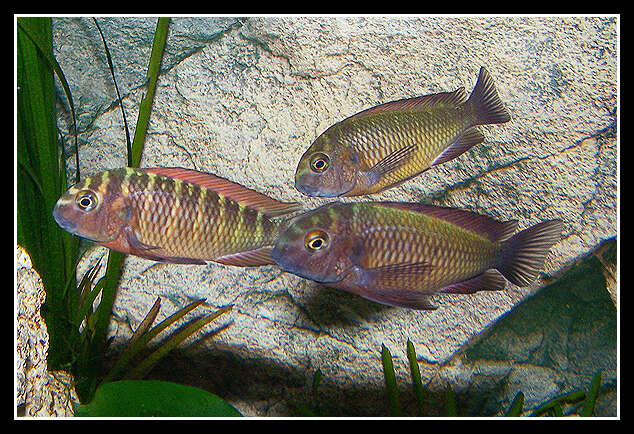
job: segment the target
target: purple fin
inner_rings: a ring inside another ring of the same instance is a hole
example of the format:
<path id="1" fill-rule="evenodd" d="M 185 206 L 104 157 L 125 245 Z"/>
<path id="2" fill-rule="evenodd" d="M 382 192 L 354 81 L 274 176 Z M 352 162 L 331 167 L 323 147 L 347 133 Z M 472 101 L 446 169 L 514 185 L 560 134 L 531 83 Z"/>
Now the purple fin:
<path id="1" fill-rule="evenodd" d="M 152 246 L 142 242 L 139 240 L 134 231 L 130 226 L 125 226 L 124 233 L 129 245 L 133 252 L 144 252 L 150 250 L 154 250 L 161 248 L 157 246 Z M 131 253 L 137 255 L 137 253 Z"/>
<path id="2" fill-rule="evenodd" d="M 368 289 L 364 286 L 358 284 L 354 284 L 346 281 L 341 281 L 334 283 L 325 283 L 326 286 L 344 290 L 360 296 L 367 299 L 383 304 L 398 307 L 402 307 L 420 310 L 433 310 L 438 307 L 433 305 L 426 294 L 419 291 L 387 288 L 389 289 Z"/>
<path id="3" fill-rule="evenodd" d="M 466 294 L 470 294 L 482 290 L 491 290 L 489 291 L 503 290 L 506 284 L 506 280 L 498 271 L 491 269 L 471 279 L 450 285 L 441 289 L 439 292 L 443 293 Z"/>
<path id="4" fill-rule="evenodd" d="M 228 255 L 214 259 L 214 262 L 220 263 L 226 265 L 250 267 L 273 264 L 275 263 L 270 255 L 272 248 L 270 247 L 264 247 L 253 250 L 242 252 L 236 254 Z"/>
<path id="5" fill-rule="evenodd" d="M 551 246 L 560 240 L 562 228 L 562 221 L 558 220 L 550 220 L 535 225 L 516 234 L 505 243 L 502 254 L 502 262 L 497 268 L 503 275 L 507 279 L 512 283 L 519 286 L 528 286 L 536 277 L 539 271 L 542 267 L 546 256 Z"/>
<path id="6" fill-rule="evenodd" d="M 403 289 L 394 279 L 387 278 L 394 275 L 394 271 L 400 268 L 405 272 L 412 274 L 421 273 L 429 269 L 428 265 L 421 263 L 419 264 L 402 264 L 390 265 L 369 270 L 356 266 L 351 269 L 342 280 L 323 284 L 329 287 L 340 289 L 353 293 L 373 301 L 392 306 L 419 309 L 433 310 L 437 308 L 430 301 L 427 294 L 419 290 Z"/>
<path id="7" fill-rule="evenodd" d="M 475 126 L 466 130 L 460 135 L 456 141 L 447 148 L 438 156 L 434 160 L 431 164 L 431 166 L 437 165 L 452 160 L 468 150 L 475 145 L 484 141 L 484 135 Z"/>
<path id="8" fill-rule="evenodd" d="M 244 205 L 253 208 L 270 217 L 274 217 L 290 213 L 301 209 L 301 204 L 294 202 L 287 203 L 278 201 L 263 194 L 250 189 L 239 184 L 209 173 L 202 172 L 194 170 L 175 167 L 170 168 L 164 167 L 148 168 L 138 169 L 146 172 L 177 179 L 209 189 L 217 193 Z"/>
<path id="9" fill-rule="evenodd" d="M 479 74 L 475 87 L 467 102 L 471 107 L 473 114 L 476 118 L 476 124 L 482 125 L 487 124 L 496 124 L 508 122 L 511 118 L 509 113 L 500 99 L 494 84 L 493 80 L 486 69 L 482 67 Z"/>
<path id="10" fill-rule="evenodd" d="M 414 212 L 420 213 L 443 220 L 487 237 L 490 241 L 503 241 L 507 239 L 515 232 L 517 225 L 517 221 L 513 220 L 504 222 L 498 221 L 490 217 L 464 210 L 419 203 L 399 202 L 377 202 L 378 205 L 391 207 Z"/>
<path id="11" fill-rule="evenodd" d="M 371 184 L 378 182 L 382 176 L 395 170 L 401 167 L 408 162 L 411 157 L 413 156 L 417 149 L 417 145 L 411 145 L 402 148 L 388 155 L 373 166 L 366 174 Z"/>
<path id="12" fill-rule="evenodd" d="M 433 310 L 438 308 L 430 302 L 428 296 L 418 291 L 398 289 L 400 290 L 387 289 L 389 290 L 382 290 L 374 291 L 371 296 L 364 295 L 368 298 L 381 303 L 397 307 L 402 307 L 420 310 Z"/>
<path id="13" fill-rule="evenodd" d="M 467 99 L 464 86 L 452 92 L 445 92 L 393 101 L 378 105 L 362 111 L 350 117 L 351 118 L 361 117 L 377 113 L 388 112 L 399 112 L 411 110 L 418 110 L 426 106 L 445 105 L 454 107 L 464 103 Z"/>

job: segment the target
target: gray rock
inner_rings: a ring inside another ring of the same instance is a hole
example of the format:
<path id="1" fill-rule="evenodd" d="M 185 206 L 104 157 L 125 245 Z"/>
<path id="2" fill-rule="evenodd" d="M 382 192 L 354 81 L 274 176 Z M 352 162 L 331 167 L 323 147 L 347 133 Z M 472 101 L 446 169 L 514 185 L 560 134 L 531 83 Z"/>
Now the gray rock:
<path id="1" fill-rule="evenodd" d="M 500 219 L 519 219 L 521 229 L 550 218 L 564 219 L 563 240 L 552 248 L 543 272 L 552 273 L 616 233 L 616 160 L 617 48 L 616 18 L 606 17 L 324 17 L 172 18 L 141 166 L 181 166 L 212 172 L 282 200 L 299 200 L 308 208 L 324 203 L 322 199 L 306 198 L 293 188 L 295 167 L 302 153 L 326 127 L 363 109 L 396 99 L 465 87 L 470 93 L 481 66 L 486 66 L 513 118 L 508 124 L 485 127 L 486 141 L 461 156 L 373 199 L 420 200 L 475 210 Z M 320 393 L 350 415 L 385 415 L 387 407 L 380 354 L 382 342 L 392 350 L 399 383 L 410 382 L 405 350 L 408 337 L 414 344 L 421 361 L 433 364 L 449 360 L 462 346 L 542 285 L 541 280 L 528 288 L 509 287 L 503 292 L 435 297 L 439 309 L 424 312 L 386 307 L 281 272 L 274 266 L 244 269 L 212 264 L 204 266 L 167 265 L 128 256 L 125 263 L 111 329 L 114 351 L 129 338 L 157 296 L 164 300 L 159 320 L 194 299 L 206 298 L 209 311 L 234 303 L 233 311 L 222 320 L 231 324 L 218 334 L 170 357 L 171 364 L 159 365 L 153 375 L 206 388 L 223 397 L 245 415 L 274 416 L 291 414 L 291 404 L 309 402 L 312 376 L 317 368 L 323 373 Z M 55 55 L 69 81 L 80 117 L 80 160 L 82 176 L 126 165 L 125 138 L 121 114 L 98 32 L 90 18 L 54 19 Z M 112 58 L 133 135 L 151 47 L 155 18 L 99 18 Z M 544 400 L 554 393 L 551 387 L 535 387 L 530 400 Z M 60 103 L 60 122 L 70 144 L 68 110 Z M 83 266 L 107 250 L 95 246 Z"/>

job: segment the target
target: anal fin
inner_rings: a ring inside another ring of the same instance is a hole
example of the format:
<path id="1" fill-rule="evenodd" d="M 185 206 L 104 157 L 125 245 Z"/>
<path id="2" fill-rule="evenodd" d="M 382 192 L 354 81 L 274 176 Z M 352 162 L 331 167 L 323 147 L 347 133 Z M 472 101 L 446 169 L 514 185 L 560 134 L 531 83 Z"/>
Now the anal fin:
<path id="1" fill-rule="evenodd" d="M 450 285 L 441 289 L 440 293 L 467 294 L 471 294 L 483 290 L 491 290 L 489 291 L 503 290 L 506 284 L 506 281 L 502 275 L 495 269 L 490 269 L 470 279 Z"/>
<path id="2" fill-rule="evenodd" d="M 437 165 L 452 160 L 468 150 L 475 145 L 485 140 L 484 136 L 477 127 L 471 127 L 466 130 L 457 138 L 455 142 L 445 149 L 441 154 L 437 156 L 431 164 L 431 166 Z"/>

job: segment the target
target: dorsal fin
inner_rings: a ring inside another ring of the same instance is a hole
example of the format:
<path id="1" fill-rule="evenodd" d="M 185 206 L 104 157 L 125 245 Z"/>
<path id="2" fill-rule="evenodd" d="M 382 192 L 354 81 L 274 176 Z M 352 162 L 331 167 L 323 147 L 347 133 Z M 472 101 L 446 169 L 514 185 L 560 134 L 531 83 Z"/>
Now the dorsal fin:
<path id="1" fill-rule="evenodd" d="M 270 217 L 278 216 L 290 213 L 301 209 L 301 205 L 295 202 L 285 203 L 274 199 L 236 183 L 212 174 L 189 169 L 174 167 L 169 168 L 165 167 L 159 167 L 155 168 L 148 168 L 138 169 L 149 173 L 169 177 L 200 186 L 200 187 L 209 189 L 225 197 L 233 200 L 243 205 L 257 210 Z"/>
<path id="2" fill-rule="evenodd" d="M 514 220 L 504 222 L 498 221 L 490 217 L 464 210 L 419 203 L 393 202 L 378 202 L 379 205 L 391 207 L 421 213 L 433 217 L 441 219 L 484 236 L 494 242 L 500 242 L 506 240 L 515 232 L 518 222 Z"/>
<path id="3" fill-rule="evenodd" d="M 445 92 L 422 96 L 398 100 L 385 103 L 362 111 L 350 117 L 351 118 L 361 117 L 376 113 L 385 112 L 405 111 L 410 110 L 417 110 L 423 107 L 428 106 L 440 105 L 455 106 L 459 105 L 465 102 L 467 98 L 464 87 L 462 87 L 452 92 Z"/>

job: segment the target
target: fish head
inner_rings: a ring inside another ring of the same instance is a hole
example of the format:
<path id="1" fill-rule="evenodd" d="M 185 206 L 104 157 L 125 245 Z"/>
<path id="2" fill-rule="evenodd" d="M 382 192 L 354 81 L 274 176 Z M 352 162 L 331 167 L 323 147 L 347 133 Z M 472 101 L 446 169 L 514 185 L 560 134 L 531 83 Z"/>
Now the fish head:
<path id="1" fill-rule="evenodd" d="M 357 154 L 352 147 L 342 145 L 335 131 L 331 128 L 320 135 L 303 155 L 299 161 L 295 176 L 295 188 L 307 196 L 326 197 L 336 197 L 341 196 L 353 189 L 356 184 L 359 162 Z"/>
<path id="2" fill-rule="evenodd" d="M 109 174 L 107 171 L 93 177 L 87 178 L 83 181 L 72 186 L 61 196 L 54 207 L 52 215 L 59 226 L 72 234 L 97 242 L 107 242 L 116 239 L 131 218 L 131 209 L 121 192 L 121 188 L 116 186 L 121 183 L 109 178 Z"/>
<path id="3" fill-rule="evenodd" d="M 271 257 L 278 265 L 283 270 L 320 283 L 334 283 L 342 280 L 354 264 L 357 256 L 356 243 L 351 235 L 349 219 L 347 215 L 348 211 L 341 203 L 330 203 L 293 218 L 288 226 L 280 235 L 271 253 Z"/>

